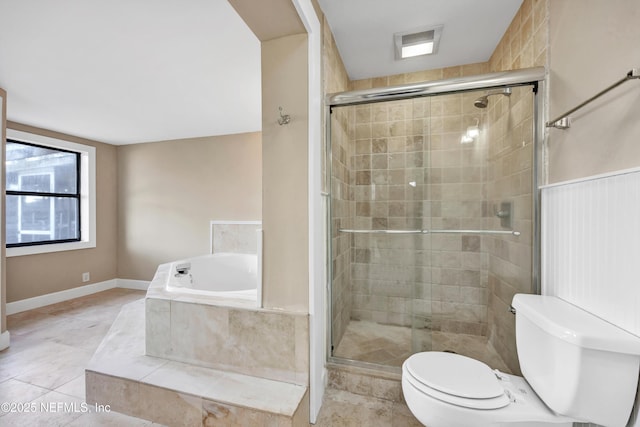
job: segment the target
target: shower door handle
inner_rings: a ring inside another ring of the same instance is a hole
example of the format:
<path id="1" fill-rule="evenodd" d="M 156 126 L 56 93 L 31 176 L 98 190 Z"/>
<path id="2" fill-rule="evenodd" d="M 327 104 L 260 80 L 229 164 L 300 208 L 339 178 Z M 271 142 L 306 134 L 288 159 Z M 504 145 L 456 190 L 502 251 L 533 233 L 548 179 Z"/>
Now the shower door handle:
<path id="1" fill-rule="evenodd" d="M 472 234 L 491 235 L 495 234 L 500 235 L 507 235 L 520 236 L 521 232 L 512 230 L 448 230 L 444 229 L 440 230 L 386 230 L 382 229 L 378 230 L 360 229 L 339 229 L 338 232 L 361 234 Z"/>
<path id="2" fill-rule="evenodd" d="M 423 230 L 393 230 L 375 229 L 371 230 L 363 229 L 338 229 L 339 232 L 347 233 L 364 234 L 423 234 Z"/>
<path id="3" fill-rule="evenodd" d="M 519 231 L 509 230 L 424 230 L 424 234 L 472 234 L 491 235 L 495 234 L 500 235 L 507 235 L 520 236 L 521 233 Z"/>

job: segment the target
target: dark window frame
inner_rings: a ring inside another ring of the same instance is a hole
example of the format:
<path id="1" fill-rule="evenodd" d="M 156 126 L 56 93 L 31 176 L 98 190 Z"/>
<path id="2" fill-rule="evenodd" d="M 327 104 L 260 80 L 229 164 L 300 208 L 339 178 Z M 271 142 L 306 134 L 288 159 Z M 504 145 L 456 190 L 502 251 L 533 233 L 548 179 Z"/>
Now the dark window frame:
<path id="1" fill-rule="evenodd" d="M 28 196 L 43 197 L 51 199 L 60 198 L 76 199 L 77 213 L 77 238 L 63 239 L 46 240 L 30 242 L 10 243 L 6 243 L 6 248 L 38 246 L 53 244 L 76 242 L 82 241 L 82 237 L 81 233 L 82 229 L 81 188 L 81 153 L 74 151 L 46 145 L 26 142 L 11 138 L 7 138 L 6 142 L 47 149 L 75 155 L 76 187 L 75 193 L 40 192 L 30 191 L 5 190 L 5 204 L 7 196 Z"/>

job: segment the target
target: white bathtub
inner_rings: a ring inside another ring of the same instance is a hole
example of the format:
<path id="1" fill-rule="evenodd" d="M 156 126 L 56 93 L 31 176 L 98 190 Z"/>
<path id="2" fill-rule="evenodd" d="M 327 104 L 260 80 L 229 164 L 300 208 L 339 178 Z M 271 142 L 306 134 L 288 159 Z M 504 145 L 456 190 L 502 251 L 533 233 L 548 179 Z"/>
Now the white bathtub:
<path id="1" fill-rule="evenodd" d="M 172 262 L 168 266 L 164 288 L 170 295 L 178 297 L 182 295 L 198 298 L 199 297 L 229 300 L 231 302 L 235 300 L 251 301 L 255 302 L 255 306 L 260 306 L 261 299 L 259 294 L 261 274 L 257 255 L 251 254 L 221 253 L 215 253 Z"/>

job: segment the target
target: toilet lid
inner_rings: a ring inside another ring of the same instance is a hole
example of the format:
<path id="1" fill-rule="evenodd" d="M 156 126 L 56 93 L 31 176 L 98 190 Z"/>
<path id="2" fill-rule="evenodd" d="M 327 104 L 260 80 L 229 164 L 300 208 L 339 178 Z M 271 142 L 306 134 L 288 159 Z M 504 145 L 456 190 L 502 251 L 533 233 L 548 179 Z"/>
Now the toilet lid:
<path id="1" fill-rule="evenodd" d="M 413 380 L 412 383 L 416 386 L 423 385 L 427 387 L 418 387 L 424 392 L 439 398 L 461 406 L 489 409 L 502 407 L 509 404 L 509 400 L 495 375 L 489 366 L 479 361 L 458 354 L 439 352 L 424 352 L 412 355 L 405 361 L 404 368 Z"/>

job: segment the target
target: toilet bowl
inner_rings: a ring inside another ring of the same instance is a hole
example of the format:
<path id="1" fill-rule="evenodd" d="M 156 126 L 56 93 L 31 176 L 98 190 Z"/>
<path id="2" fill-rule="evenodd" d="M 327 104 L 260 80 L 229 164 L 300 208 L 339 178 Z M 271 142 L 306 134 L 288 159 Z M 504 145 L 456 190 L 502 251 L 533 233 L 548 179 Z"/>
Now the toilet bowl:
<path id="1" fill-rule="evenodd" d="M 516 314 L 516 347 L 523 378 L 494 371 L 484 363 L 458 354 L 438 352 L 425 352 L 412 355 L 404 363 L 402 369 L 402 388 L 407 405 L 419 421 L 429 427 L 466 427 L 507 426 L 522 427 L 571 425 L 574 421 L 589 422 L 610 427 L 622 427 L 626 425 L 634 404 L 640 370 L 640 338 L 558 297 L 516 294 L 511 302 Z"/>
<path id="2" fill-rule="evenodd" d="M 494 371 L 484 363 L 458 354 L 439 352 L 424 352 L 412 355 L 404 363 L 402 369 L 402 389 L 407 404 L 420 422 L 429 427 L 477 427 L 500 426 L 537 427 L 548 426 L 561 427 L 570 427 L 575 420 L 553 413 L 540 399 L 523 378 Z"/>

